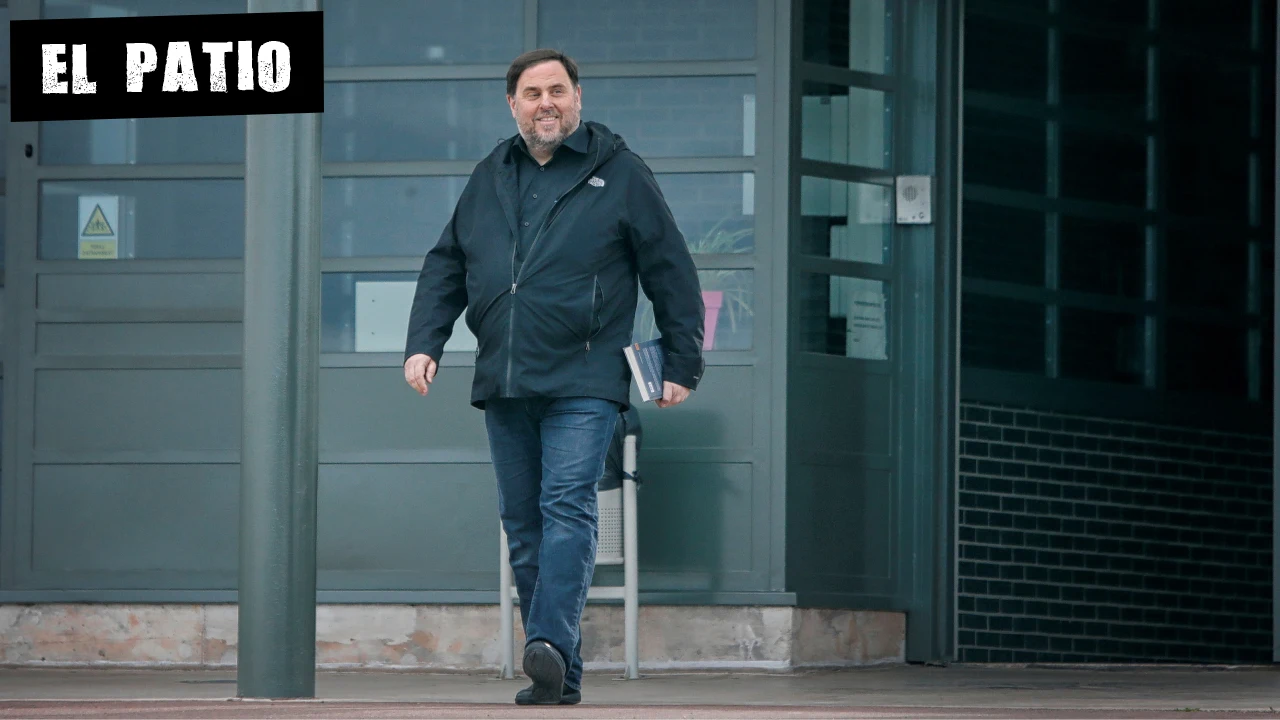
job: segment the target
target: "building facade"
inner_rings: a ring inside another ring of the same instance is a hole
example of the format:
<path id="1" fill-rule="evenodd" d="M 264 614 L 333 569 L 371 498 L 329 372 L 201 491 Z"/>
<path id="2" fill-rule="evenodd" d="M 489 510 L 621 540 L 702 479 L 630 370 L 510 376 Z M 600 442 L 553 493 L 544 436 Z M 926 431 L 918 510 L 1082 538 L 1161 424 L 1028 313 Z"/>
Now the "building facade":
<path id="1" fill-rule="evenodd" d="M 515 128 L 503 96 L 507 63 L 529 48 L 559 47 L 581 63 L 584 119 L 606 123 L 650 164 L 693 253 L 709 308 L 706 379 L 690 402 L 666 412 L 645 408 L 639 515 L 641 601 L 654 634 L 642 663 L 787 664 L 882 661 L 1264 660 L 1271 635 L 1271 419 L 1275 17 L 1260 0 L 1237 0 L 1206 45 L 1192 2 L 1125 3 L 908 0 L 470 0 L 325 0 L 325 75 L 318 596 L 330 662 L 484 666 L 496 658 L 498 523 L 482 415 L 468 406 L 474 343 L 460 322 L 428 400 L 406 388 L 399 367 L 412 282 L 475 164 Z M 8 124 L 5 167 L 3 456 L 0 480 L 0 608 L 10 661 L 151 660 L 137 643 L 95 658 L 94 617 L 182 623 L 193 650 L 160 659 L 211 664 L 233 660 L 238 515 L 244 227 L 244 117 L 205 117 Z M 245 12 L 245 0 L 8 0 L 9 19 Z M 611 615 L 589 615 L 588 658 L 608 663 Z M 83 638 L 76 647 L 42 651 L 40 623 Z M 900 216 L 910 185 L 930 198 L 928 222 Z M 644 301 L 636 313 L 637 340 L 655 332 Z"/>

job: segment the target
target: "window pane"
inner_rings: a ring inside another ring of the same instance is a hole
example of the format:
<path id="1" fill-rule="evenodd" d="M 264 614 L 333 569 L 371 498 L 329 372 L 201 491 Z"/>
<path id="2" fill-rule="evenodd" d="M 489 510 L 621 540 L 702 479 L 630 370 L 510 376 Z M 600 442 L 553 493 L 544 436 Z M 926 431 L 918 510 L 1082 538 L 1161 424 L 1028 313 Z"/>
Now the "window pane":
<path id="1" fill-rule="evenodd" d="M 726 254 L 751 252 L 754 247 L 754 175 L 749 173 L 724 173 L 720 174 L 658 174 L 656 179 L 691 252 L 697 254 Z"/>
<path id="2" fill-rule="evenodd" d="M 387 161 L 456 159 L 481 160 L 503 139 L 516 135 L 517 129 L 505 99 L 504 80 L 483 81 L 328 83 L 324 129 L 324 156 L 326 161 Z M 622 136 L 633 150 L 648 158 L 666 156 L 738 156 L 754 154 L 754 78 L 667 78 L 593 79 L 583 83 L 583 119 L 600 121 Z M 637 109 L 659 107 L 663 109 L 642 113 Z"/>
<path id="3" fill-rule="evenodd" d="M 964 111 L 964 172 L 966 184 L 986 185 L 1043 194 L 1046 188 L 1046 157 L 1047 151 L 1045 122 L 1035 119 L 997 113 L 966 107 Z"/>
<path id="4" fill-rule="evenodd" d="M 806 0 L 804 4 L 804 61 L 847 68 L 870 73 L 884 73 L 890 67 L 891 29 L 885 0 Z"/>
<path id="5" fill-rule="evenodd" d="M 1118 114 L 1129 120 L 1140 121 L 1144 119 L 1146 99 L 1146 46 L 1126 39 L 1107 38 L 1070 33 L 1062 33 L 1062 105 L 1072 109 L 1097 110 Z"/>
<path id="6" fill-rule="evenodd" d="M 94 207 L 102 207 L 114 232 L 115 257 L 122 259 L 237 258 L 244 254 L 244 183 L 238 180 L 73 181 L 43 182 L 40 186 L 38 256 L 46 260 L 78 259 L 81 248 L 81 233 L 94 217 Z M 101 234 L 91 234 L 85 240 L 99 248 L 110 242 Z"/>
<path id="7" fill-rule="evenodd" d="M 798 318 L 800 351 L 871 360 L 888 360 L 889 336 L 887 322 L 889 315 L 889 290 L 884 282 L 862 278 L 833 276 L 804 272 L 799 279 L 800 312 Z"/>
<path id="8" fill-rule="evenodd" d="M 1045 308 L 1040 304 L 968 293 L 964 293 L 962 301 L 963 311 L 961 322 L 961 357 L 963 366 L 1041 374 L 1045 373 Z"/>
<path id="9" fill-rule="evenodd" d="M 966 200 L 962 205 L 964 233 L 962 259 L 964 277 L 1024 284 L 1043 287 L 1045 275 L 1045 215 L 1039 212 L 1003 207 Z"/>
<path id="10" fill-rule="evenodd" d="M 1147 4 L 1140 2 L 1116 2 L 1116 0 L 1061 0 L 1061 11 L 1064 16 L 1082 20 L 1093 20 L 1132 26 L 1138 31 L 1145 26 L 1147 19 Z"/>
<path id="11" fill-rule="evenodd" d="M 1178 215 L 1218 218 L 1227 223 L 1243 226 L 1249 219 L 1250 180 L 1249 175 L 1250 133 L 1250 71 L 1245 67 L 1207 61 L 1201 56 L 1170 51 L 1160 54 L 1160 93 L 1165 145 L 1162 160 L 1168 203 Z"/>
<path id="12" fill-rule="evenodd" d="M 1169 229 L 1166 235 L 1167 258 L 1165 263 L 1170 303 L 1181 306 L 1216 309 L 1234 313 L 1244 313 L 1246 309 L 1248 284 L 1248 248 L 1243 241 L 1220 236 L 1209 236 L 1198 233 Z"/>
<path id="13" fill-rule="evenodd" d="M 625 139 L 630 148 L 645 158 L 701 156 L 751 156 L 755 154 L 755 120 L 756 112 L 755 81 L 753 77 L 690 77 L 686 78 L 631 78 L 583 80 L 583 119 L 601 122 Z M 503 108 L 512 133 L 516 131 L 505 103 Z"/>
<path id="14" fill-rule="evenodd" d="M 1047 79 L 1048 33 L 1046 27 L 1007 21 L 976 13 L 965 13 L 965 40 L 964 86 L 967 91 L 987 92 L 1043 102 L 1047 99 Z"/>
<path id="15" fill-rule="evenodd" d="M 324 178 L 324 252 L 326 257 L 405 256 L 419 258 L 433 247 L 452 213 L 468 178 L 464 177 L 429 177 L 347 178 Z M 742 253 L 751 251 L 754 243 L 753 186 L 752 174 L 662 174 L 655 176 L 692 253 Z"/>
<path id="16" fill-rule="evenodd" d="M 802 156 L 807 159 L 877 168 L 889 167 L 891 142 L 890 102 L 886 93 L 871 89 L 805 82 L 802 103 Z"/>
<path id="17" fill-rule="evenodd" d="M 754 311 L 753 272 L 749 270 L 699 270 L 698 276 L 706 309 L 704 325 L 704 351 L 721 350 L 750 350 L 753 346 Z M 659 337 L 651 302 L 640 290 L 633 335 L 637 342 Z"/>
<path id="18" fill-rule="evenodd" d="M 674 3 L 664 0 L 637 0 L 601 3 L 596 0 L 540 0 L 538 4 L 538 46 L 559 48 L 579 62 L 669 61 L 750 59 L 755 56 L 756 0 L 702 0 Z"/>
<path id="19" fill-rule="evenodd" d="M 247 0 L 183 0 L 179 3 L 169 0 L 44 0 L 42 17 L 46 19 L 61 19 L 115 17 L 243 13 L 247 11 Z"/>
<path id="20" fill-rule="evenodd" d="M 1159 20 L 1161 28 L 1176 32 L 1180 39 L 1225 43 L 1236 48 L 1248 48 L 1251 24 L 1251 2 L 1206 3 L 1202 0 L 1161 0 Z"/>
<path id="21" fill-rule="evenodd" d="M 321 279 L 321 353 L 380 352 L 404 353 L 407 327 L 417 280 L 417 273 L 325 273 Z M 476 340 L 465 324 L 465 311 L 455 323 L 453 334 L 445 347 L 445 352 L 474 352 L 477 346 Z"/>
<path id="22" fill-rule="evenodd" d="M 467 181 L 466 177 L 438 177 L 340 178 L 332 177 L 323 179 L 323 243 L 325 257 L 398 256 L 421 258 L 435 245 L 452 212 Z"/>
<path id="23" fill-rule="evenodd" d="M 1061 244 L 1060 286 L 1064 289 L 1140 298 L 1144 297 L 1145 261 L 1145 230 L 1143 226 L 1077 217 L 1063 217 L 1061 225 Z"/>
<path id="24" fill-rule="evenodd" d="M 508 64 L 523 51 L 523 0 L 468 0 L 464 2 L 423 2 L 419 0 L 324 0 L 324 50 L 326 66 L 429 65 L 468 63 Z"/>
<path id="25" fill-rule="evenodd" d="M 1221 327 L 1171 319 L 1167 326 L 1166 361 L 1167 386 L 1170 391 L 1200 392 L 1245 397 L 1248 391 L 1247 331 L 1242 328 Z"/>
<path id="26" fill-rule="evenodd" d="M 42 165 L 98 164 L 243 163 L 245 150 L 245 116 L 206 116 L 190 117 L 58 121 L 40 123 L 40 161 Z"/>
<path id="27" fill-rule="evenodd" d="M 1062 307 L 1060 311 L 1060 369 L 1062 377 L 1116 383 L 1139 384 L 1143 381 L 1143 358 L 1145 323 L 1141 316 L 1102 312 L 1076 308 Z"/>
<path id="28" fill-rule="evenodd" d="M 516 127 L 505 99 L 505 83 L 501 80 L 484 81 L 458 81 L 341 83 L 326 84 L 323 132 L 323 155 L 326 162 L 483 159 L 501 139 L 516 134 Z"/>
<path id="29" fill-rule="evenodd" d="M 1064 128 L 1062 132 L 1061 162 L 1063 196 L 1074 199 L 1089 200 L 1143 207 L 1146 195 L 1146 140 L 1138 136 L 1103 133 L 1074 128 Z"/>
<path id="30" fill-rule="evenodd" d="M 802 253 L 842 260 L 879 264 L 889 262 L 892 236 L 891 191 L 889 187 L 812 177 L 801 177 L 801 223 L 799 249 Z"/>

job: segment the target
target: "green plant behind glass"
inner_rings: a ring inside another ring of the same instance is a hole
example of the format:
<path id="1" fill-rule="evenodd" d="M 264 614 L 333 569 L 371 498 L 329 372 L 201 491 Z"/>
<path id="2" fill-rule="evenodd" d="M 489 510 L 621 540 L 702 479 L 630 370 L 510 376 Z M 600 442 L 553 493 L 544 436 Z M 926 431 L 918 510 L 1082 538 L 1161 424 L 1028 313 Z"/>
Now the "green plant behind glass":
<path id="1" fill-rule="evenodd" d="M 699 270 L 698 274 L 701 291 L 720 291 L 722 295 L 721 313 L 731 332 L 735 332 L 743 318 L 752 315 L 751 294 L 744 282 L 746 275 L 745 270 Z M 693 255 L 726 255 L 750 252 L 754 231 L 752 227 L 730 230 L 724 227 L 736 215 L 726 215 L 704 234 L 687 239 L 687 246 Z M 638 310 L 634 336 L 637 342 L 659 337 L 651 302 L 642 294 Z"/>

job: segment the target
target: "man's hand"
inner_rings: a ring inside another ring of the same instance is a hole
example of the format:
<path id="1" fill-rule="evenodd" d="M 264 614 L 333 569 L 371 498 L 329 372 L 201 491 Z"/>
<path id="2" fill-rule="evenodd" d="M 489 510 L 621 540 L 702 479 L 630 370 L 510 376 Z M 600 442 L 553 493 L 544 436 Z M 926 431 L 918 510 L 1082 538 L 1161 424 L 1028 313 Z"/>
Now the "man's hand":
<path id="1" fill-rule="evenodd" d="M 406 361 L 404 367 L 405 378 L 406 382 L 423 396 L 428 395 L 429 385 L 433 382 L 438 366 L 435 360 L 424 354 L 415 354 Z"/>
<path id="2" fill-rule="evenodd" d="M 664 393 L 661 399 L 656 400 L 656 405 L 660 408 L 665 408 L 680 404 L 687 399 L 691 391 L 687 388 L 669 381 L 664 381 Z"/>

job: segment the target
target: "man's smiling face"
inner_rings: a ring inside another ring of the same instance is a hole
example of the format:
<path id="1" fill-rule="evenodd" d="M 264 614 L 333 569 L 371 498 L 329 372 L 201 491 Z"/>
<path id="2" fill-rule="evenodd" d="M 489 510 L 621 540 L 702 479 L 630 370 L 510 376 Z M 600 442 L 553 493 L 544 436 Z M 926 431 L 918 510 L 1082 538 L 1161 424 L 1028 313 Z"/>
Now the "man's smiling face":
<path id="1" fill-rule="evenodd" d="M 570 134 L 576 130 L 580 121 L 581 103 L 581 87 L 575 87 L 561 62 L 552 60 L 529 67 L 520 75 L 514 97 L 509 96 L 508 101 L 520 133 L 531 150 L 537 154 L 549 157 Z"/>

